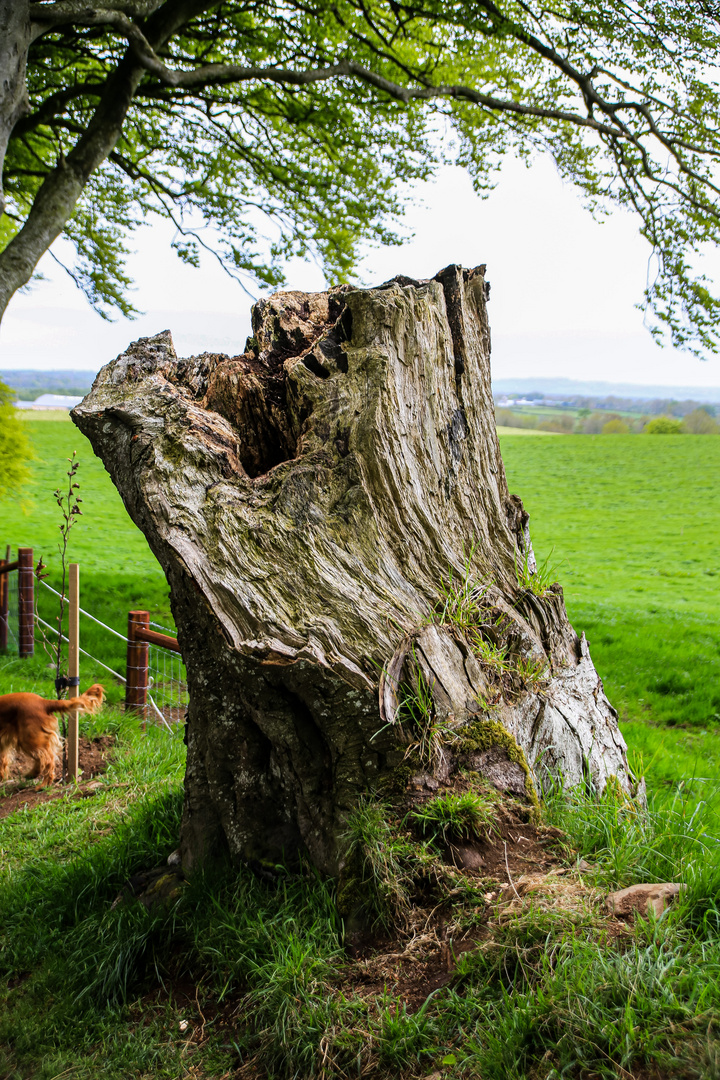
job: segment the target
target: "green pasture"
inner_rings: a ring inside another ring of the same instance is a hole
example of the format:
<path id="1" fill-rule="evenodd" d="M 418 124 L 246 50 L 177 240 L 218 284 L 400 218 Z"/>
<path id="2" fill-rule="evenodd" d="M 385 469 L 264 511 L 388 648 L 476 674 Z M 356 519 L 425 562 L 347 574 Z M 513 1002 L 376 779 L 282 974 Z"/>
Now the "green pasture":
<path id="1" fill-rule="evenodd" d="M 556 432 L 549 432 L 532 428 L 518 428 L 506 427 L 501 425 L 497 425 L 497 431 L 499 436 L 511 435 L 516 436 L 537 436 L 542 437 L 547 436 L 556 437 L 562 433 Z"/>
<path id="2" fill-rule="evenodd" d="M 126 633 L 128 610 L 136 609 L 150 610 L 153 621 L 172 627 L 166 580 L 142 533 L 135 527 L 100 460 L 94 456 L 89 442 L 68 419 L 48 420 L 40 413 L 41 419 L 25 419 L 35 452 L 31 483 L 14 498 L 0 501 L 0 546 L 4 556 L 4 545 L 33 547 L 35 560 L 41 558 L 47 566 L 47 584 L 60 591 L 61 565 L 58 551 L 60 514 L 52 493 L 58 488 L 66 490 L 68 462 L 75 450 L 81 465 L 77 475 L 83 513 L 71 530 L 69 560 L 80 564 L 81 607 L 118 632 Z M 51 697 L 53 673 L 48 664 L 49 659 L 39 646 L 35 660 L 5 665 L 0 678 L 2 693 L 25 688 Z M 85 617 L 81 617 L 81 648 L 123 675 L 125 668 L 125 644 Z M 81 682 L 101 681 L 109 691 L 110 701 L 120 700 L 123 688 L 104 669 L 81 656 Z M 54 627 L 58 609 L 56 598 L 42 586 L 37 586 L 39 615 Z"/>
<path id="3" fill-rule="evenodd" d="M 538 557 L 555 565 L 574 627 L 587 634 L 593 658 L 610 699 L 620 713 L 622 731 L 637 761 L 644 765 L 651 791 L 708 799 L 720 809 L 720 454 L 720 441 L 711 437 L 679 438 L 585 435 L 547 441 L 502 436 L 501 445 L 510 489 L 521 496 L 530 515 L 530 530 Z"/>
<path id="4" fill-rule="evenodd" d="M 71 423 L 68 410 L 59 408 L 49 408 L 45 409 L 18 409 L 16 414 L 20 419 L 34 423 L 52 421 L 56 422 Z"/>
<path id="5" fill-rule="evenodd" d="M 494 945 L 461 956 L 451 982 L 417 1009 L 408 1008 L 390 989 L 347 986 L 349 968 L 331 885 L 310 872 L 265 881 L 244 867 L 207 880 L 197 874 L 174 905 L 149 911 L 137 904 L 111 905 L 128 876 L 164 861 L 178 840 L 185 752 L 181 736 L 114 711 L 80 721 L 85 735 L 107 730 L 118 738 L 112 764 L 90 798 L 77 798 L 70 788 L 59 800 L 0 819 L 0 1076 L 13 1080 L 188 1078 L 423 1077 L 528 1080 L 572 1078 L 720 1078 L 720 1054 L 715 1029 L 720 1013 L 720 877 L 717 786 L 720 782 L 718 559 L 713 543 L 720 533 L 720 501 L 712 479 L 719 474 L 720 439 L 550 438 L 500 437 L 510 485 L 527 503 L 537 553 L 558 566 L 573 624 L 585 633 L 637 764 L 642 762 L 649 782 L 650 812 L 644 815 L 614 799 L 557 794 L 545 804 L 546 820 L 562 828 L 569 888 L 583 858 L 586 882 L 601 891 L 638 881 L 683 880 L 689 889 L 660 923 L 640 919 L 619 944 L 607 939 L 593 907 L 527 907 L 502 925 Z M 156 562 L 86 441 L 67 421 L 27 420 L 36 451 L 32 487 L 0 505 L 4 542 L 35 548 L 58 585 L 57 512 L 51 492 L 64 481 L 65 457 L 78 450 L 84 514 L 72 535 L 71 558 L 81 564 L 82 606 L 122 631 L 128 607 L 148 607 L 158 621 L 169 620 L 167 587 Z M 0 657 L 0 692 L 25 688 L 51 694 L 52 674 L 41 648 L 31 661 Z M 123 672 L 123 644 L 82 619 L 83 645 Z M 451 901 L 453 917 L 469 930 L 486 915 L 487 896 L 469 887 Z M 83 659 L 82 682 L 108 676 Z M 51 622 L 53 601 L 41 591 L 41 609 Z"/>
<path id="6" fill-rule="evenodd" d="M 643 761 L 652 790 L 672 792 L 681 784 L 683 793 L 713 798 L 720 780 L 720 488 L 720 440 L 707 437 L 665 438 L 578 436 L 563 438 L 528 438 L 524 431 L 500 437 L 510 489 L 521 495 L 531 516 L 531 531 L 538 556 L 555 564 L 574 626 L 587 634 L 595 661 L 633 753 Z M 68 420 L 26 419 L 36 453 L 31 484 L 15 498 L 0 502 L 1 543 L 33 547 L 48 565 L 49 583 L 59 587 L 58 514 L 52 492 L 66 480 L 67 459 L 77 450 L 84 514 L 71 533 L 71 558 L 81 565 L 81 606 L 122 633 L 130 608 L 146 608 L 155 621 L 172 626 L 165 579 L 142 534 L 131 522 L 105 470 L 84 437 Z M 50 694 L 53 674 L 41 649 L 33 662 L 1 661 L 0 690 L 29 688 Z M 124 672 L 124 644 L 82 617 L 82 647 L 118 671 Z M 105 671 L 82 658 L 81 680 L 103 680 L 115 701 L 123 692 Z M 40 587 L 40 613 L 53 624 L 57 601 Z"/>

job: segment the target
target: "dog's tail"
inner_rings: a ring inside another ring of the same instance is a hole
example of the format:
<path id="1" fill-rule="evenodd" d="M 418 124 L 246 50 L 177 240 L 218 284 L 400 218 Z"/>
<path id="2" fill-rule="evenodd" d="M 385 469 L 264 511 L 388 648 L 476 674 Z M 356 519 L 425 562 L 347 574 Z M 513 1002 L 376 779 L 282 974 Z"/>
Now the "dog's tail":
<path id="1" fill-rule="evenodd" d="M 57 713 L 80 712 L 92 714 L 99 710 L 103 702 L 105 694 L 104 689 L 100 684 L 95 684 L 78 697 L 61 700 L 45 700 L 45 706 L 47 713 Z"/>

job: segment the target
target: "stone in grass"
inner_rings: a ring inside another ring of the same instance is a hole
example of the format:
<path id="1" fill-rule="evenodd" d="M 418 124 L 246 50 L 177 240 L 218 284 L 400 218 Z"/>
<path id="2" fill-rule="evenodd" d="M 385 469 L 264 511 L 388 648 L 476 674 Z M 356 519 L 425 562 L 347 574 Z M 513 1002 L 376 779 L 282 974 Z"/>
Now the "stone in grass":
<path id="1" fill-rule="evenodd" d="M 644 916 L 652 909 L 656 917 L 659 917 L 686 886 L 678 883 L 652 883 L 650 884 L 637 884 L 610 894 L 607 899 L 606 904 L 609 912 L 619 918 L 628 918 L 637 913 Z"/>

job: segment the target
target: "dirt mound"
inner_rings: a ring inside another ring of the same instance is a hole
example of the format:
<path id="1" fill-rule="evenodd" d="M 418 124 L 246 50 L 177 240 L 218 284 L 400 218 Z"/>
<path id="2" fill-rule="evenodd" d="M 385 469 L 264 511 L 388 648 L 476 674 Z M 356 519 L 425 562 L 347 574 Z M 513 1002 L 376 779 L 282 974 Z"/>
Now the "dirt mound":
<path id="1" fill-rule="evenodd" d="M 55 777 L 56 783 L 52 787 L 38 788 L 35 783 L 24 779 L 25 774 L 31 769 L 32 763 L 30 758 L 18 751 L 10 769 L 10 779 L 0 785 L 0 819 L 24 808 L 31 809 L 38 805 L 60 798 L 69 791 L 75 791 L 75 787 L 70 788 L 62 786 L 60 782 L 62 773 L 61 762 L 57 763 Z M 109 753 L 115 742 L 113 736 L 101 736 L 91 740 L 81 737 L 79 741 L 79 767 L 81 771 L 81 779 L 77 789 L 79 793 L 87 792 L 87 783 L 95 777 L 104 773 L 107 767 Z"/>

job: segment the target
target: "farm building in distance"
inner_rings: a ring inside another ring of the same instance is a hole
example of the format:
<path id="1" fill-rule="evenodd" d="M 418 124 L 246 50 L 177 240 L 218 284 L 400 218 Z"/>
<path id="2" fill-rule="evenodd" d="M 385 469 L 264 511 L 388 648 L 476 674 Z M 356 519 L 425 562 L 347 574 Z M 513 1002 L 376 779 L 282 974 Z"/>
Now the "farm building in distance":
<path id="1" fill-rule="evenodd" d="M 39 410 L 52 409 L 72 409 L 82 401 L 82 396 L 77 396 L 63 395 L 47 393 L 41 395 L 34 400 L 29 401 L 23 400 L 16 400 L 15 407 L 21 409 Z"/>

